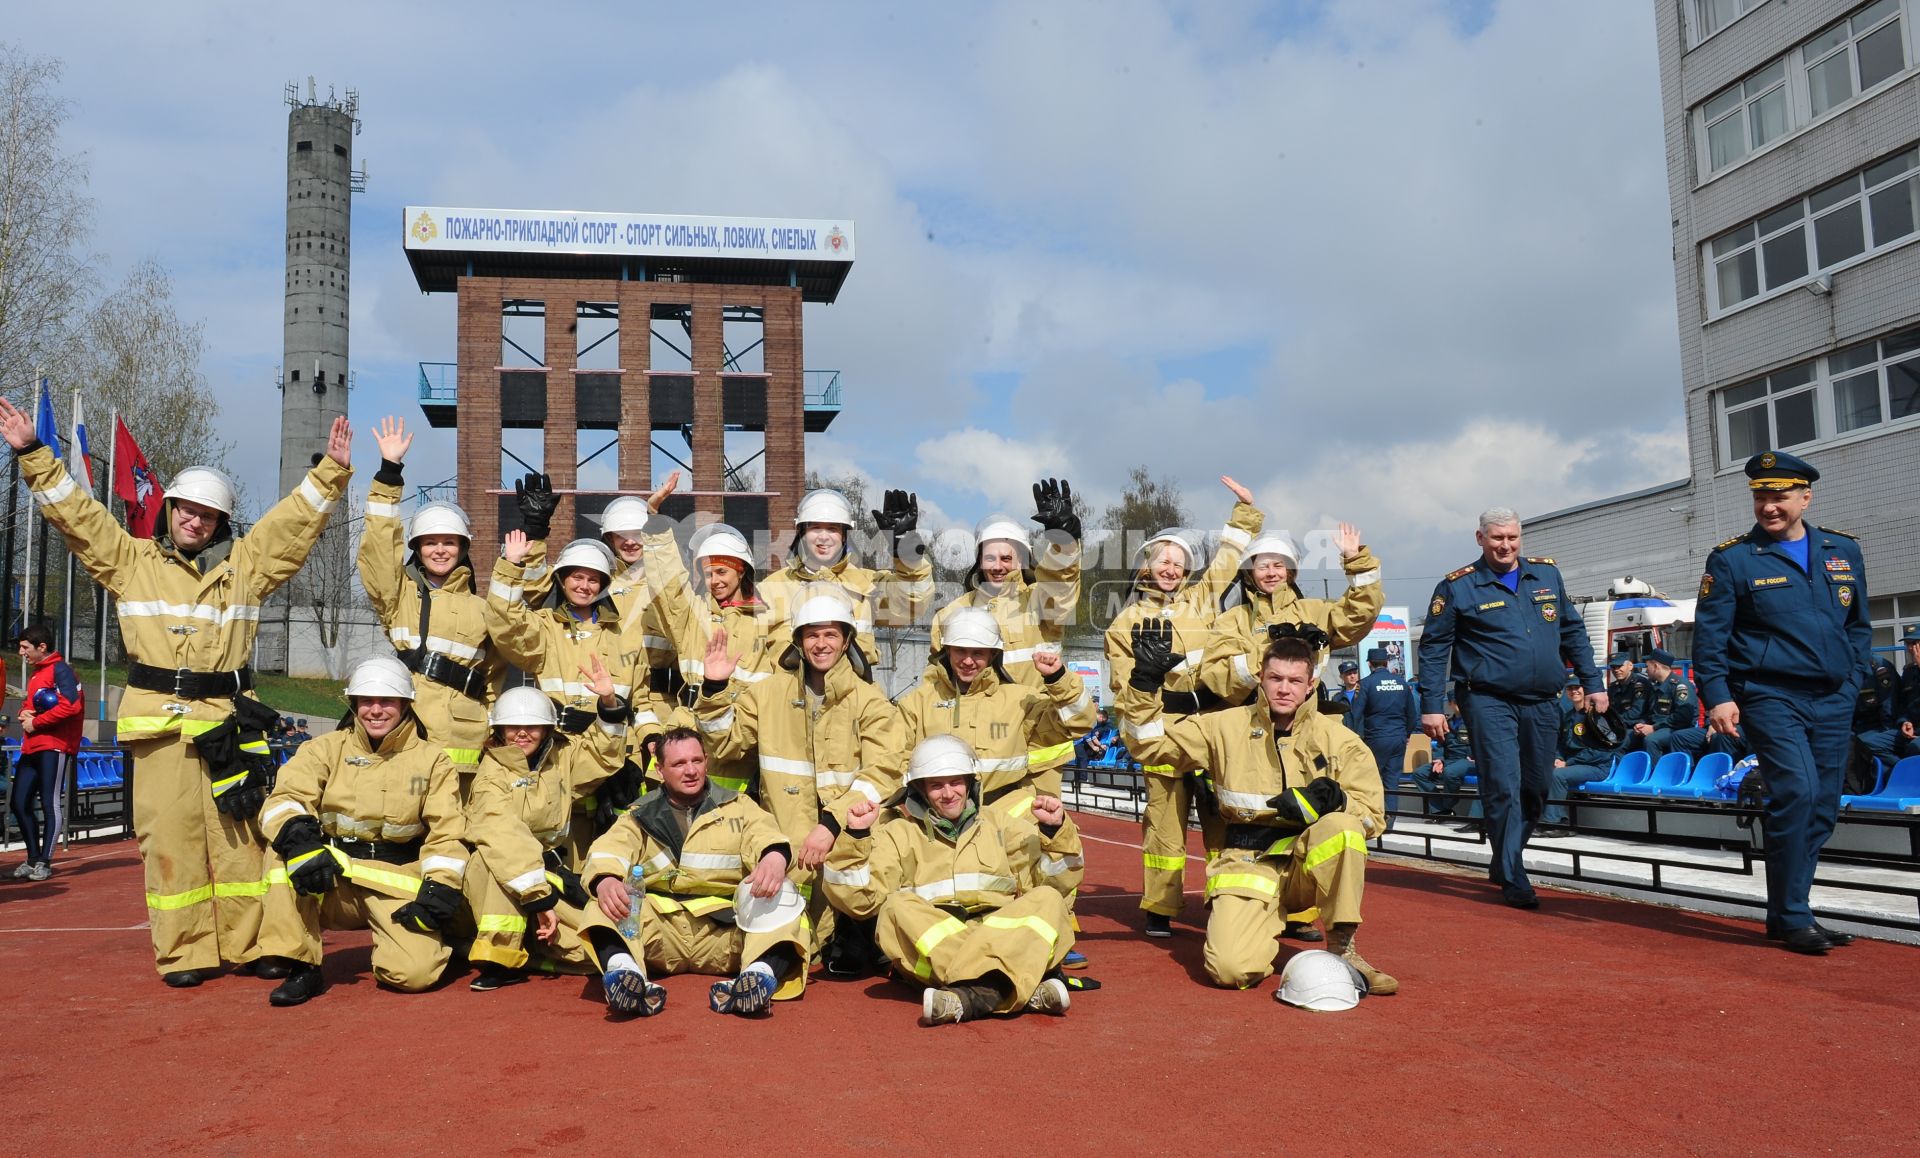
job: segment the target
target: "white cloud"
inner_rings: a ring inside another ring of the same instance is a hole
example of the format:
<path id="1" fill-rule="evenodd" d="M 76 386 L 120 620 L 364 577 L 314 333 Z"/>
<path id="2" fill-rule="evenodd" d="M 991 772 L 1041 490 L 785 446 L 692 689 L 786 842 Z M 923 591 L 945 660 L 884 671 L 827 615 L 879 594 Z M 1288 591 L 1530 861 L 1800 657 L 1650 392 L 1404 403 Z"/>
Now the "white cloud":
<path id="1" fill-rule="evenodd" d="M 1032 486 L 1037 480 L 1063 475 L 1070 456 L 1055 443 L 1024 441 L 974 427 L 968 427 L 919 442 L 915 450 L 919 478 L 984 496 L 995 511 L 1021 518 L 1032 510 Z"/>

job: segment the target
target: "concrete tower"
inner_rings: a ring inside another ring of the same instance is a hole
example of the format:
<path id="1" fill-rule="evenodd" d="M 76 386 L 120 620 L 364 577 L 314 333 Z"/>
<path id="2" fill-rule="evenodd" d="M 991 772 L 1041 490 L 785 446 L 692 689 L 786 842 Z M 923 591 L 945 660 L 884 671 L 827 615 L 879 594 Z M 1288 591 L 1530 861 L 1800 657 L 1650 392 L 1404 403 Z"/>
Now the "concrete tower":
<path id="1" fill-rule="evenodd" d="M 356 91 L 348 89 L 344 98 L 318 98 L 311 76 L 303 96 L 295 84 L 285 89 L 289 112 L 287 153 L 286 272 L 283 336 L 281 445 L 278 498 L 294 488 L 324 448 L 333 418 L 347 414 L 349 377 L 350 194 L 364 188 L 364 174 L 352 169 L 352 145 L 359 126 Z"/>

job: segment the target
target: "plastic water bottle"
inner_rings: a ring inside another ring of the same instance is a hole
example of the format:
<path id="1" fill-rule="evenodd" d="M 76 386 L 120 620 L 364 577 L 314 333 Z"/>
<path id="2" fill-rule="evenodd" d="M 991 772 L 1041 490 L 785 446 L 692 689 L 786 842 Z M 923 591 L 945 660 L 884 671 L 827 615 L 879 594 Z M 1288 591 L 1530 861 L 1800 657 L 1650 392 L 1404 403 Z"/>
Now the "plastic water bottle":
<path id="1" fill-rule="evenodd" d="M 630 908 L 628 915 L 617 924 L 617 929 L 621 936 L 630 941 L 637 941 L 640 936 L 640 915 L 644 890 L 644 868 L 636 865 L 630 871 L 626 881 L 626 890 Z"/>

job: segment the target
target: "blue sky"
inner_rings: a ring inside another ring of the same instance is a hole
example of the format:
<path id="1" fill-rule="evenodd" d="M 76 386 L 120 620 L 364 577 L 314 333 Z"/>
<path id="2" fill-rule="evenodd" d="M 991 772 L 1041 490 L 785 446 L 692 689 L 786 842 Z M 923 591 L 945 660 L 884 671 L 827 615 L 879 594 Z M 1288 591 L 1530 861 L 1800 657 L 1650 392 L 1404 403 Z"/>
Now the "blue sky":
<path id="1" fill-rule="evenodd" d="M 6 36 L 27 50 L 64 59 L 70 145 L 89 154 L 99 248 L 114 271 L 153 255 L 173 271 L 183 314 L 207 322 L 209 379 L 233 431 L 278 406 L 286 82 L 359 89 L 370 189 L 354 203 L 353 414 L 359 432 L 388 412 L 418 421 L 415 362 L 453 357 L 453 297 L 419 295 L 400 251 L 405 203 L 854 219 L 861 255 L 837 304 L 807 307 L 807 364 L 843 370 L 846 413 L 808 448 L 812 464 L 916 488 L 937 518 L 959 523 L 1021 504 L 1034 476 L 1065 474 L 1099 507 L 1138 463 L 1181 479 L 1197 522 L 1216 525 L 1227 510 L 1221 472 L 1252 485 L 1274 522 L 1296 533 L 1351 518 L 1384 558 L 1395 602 L 1422 602 L 1421 582 L 1471 556 L 1471 516 L 1496 503 L 1536 513 L 1685 474 L 1654 25 L 1644 2 L 1318 3 L 974 5 L 330 5 L 321 10 L 234 4 L 42 6 L 12 16 Z M 232 465 L 259 494 L 273 487 L 275 442 L 240 436 Z M 410 476 L 427 482 L 452 473 L 453 433 L 423 433 Z"/>

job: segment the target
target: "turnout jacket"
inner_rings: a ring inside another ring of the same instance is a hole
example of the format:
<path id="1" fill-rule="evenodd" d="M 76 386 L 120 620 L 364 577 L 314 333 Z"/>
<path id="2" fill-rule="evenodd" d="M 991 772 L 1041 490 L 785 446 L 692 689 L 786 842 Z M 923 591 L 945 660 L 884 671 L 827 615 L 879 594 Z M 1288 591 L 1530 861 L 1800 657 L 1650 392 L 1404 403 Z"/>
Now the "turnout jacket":
<path id="1" fill-rule="evenodd" d="M 407 716 L 376 745 L 359 722 L 303 743 L 278 773 L 276 785 L 260 812 L 261 828 L 271 843 L 296 816 L 314 816 L 327 836 L 338 840 L 400 844 L 420 841 L 420 856 L 413 866 L 355 857 L 348 866 L 348 878 L 382 893 L 409 896 L 418 891 L 419 877 L 458 889 L 466 868 L 465 827 L 458 799 L 458 775 L 450 758 L 423 734 L 416 717 Z M 409 883 L 383 880 L 397 873 L 414 877 Z"/>
<path id="2" fill-rule="evenodd" d="M 930 652 L 937 656 L 944 646 L 944 624 L 958 609 L 975 608 L 987 610 L 997 622 L 1003 646 L 1002 665 L 1015 682 L 1038 688 L 1043 681 L 1031 662 L 1035 647 L 1043 644 L 1060 645 L 1077 611 L 1081 594 L 1081 544 L 1075 539 L 1070 547 L 1045 545 L 1035 561 L 1030 583 L 1026 572 L 1017 568 L 997 590 L 988 591 L 976 570 L 967 578 L 967 590 L 940 611 L 931 624 Z"/>
<path id="3" fill-rule="evenodd" d="M 1221 613 L 1213 622 L 1200 672 L 1204 687 L 1230 704 L 1246 703 L 1257 695 L 1260 663 L 1268 644 L 1268 627 L 1280 624 L 1311 624 L 1328 633 L 1329 646 L 1316 657 L 1316 670 L 1323 666 L 1333 650 L 1357 644 L 1372 630 L 1385 603 L 1380 562 L 1366 546 L 1343 564 L 1350 586 L 1337 602 L 1304 597 L 1292 582 L 1267 593 L 1257 592 L 1249 582 L 1241 584 L 1245 600 Z"/>
<path id="4" fill-rule="evenodd" d="M 1046 885 L 1065 895 L 1078 888 L 1084 875 L 1081 839 L 1069 814 L 1057 830 L 1046 835 L 1027 817 L 1010 817 L 994 809 L 978 807 L 955 839 L 936 830 L 918 793 L 907 790 L 897 799 L 897 812 L 871 830 L 841 832 L 824 865 L 823 882 L 832 906 L 859 919 L 872 916 L 893 892 L 911 892 L 940 907 L 963 910 L 970 916 L 991 912 L 1024 893 Z"/>
<path id="5" fill-rule="evenodd" d="M 1077 674 L 1063 667 L 1052 680 L 1043 680 L 1039 687 L 1004 680 L 999 670 L 990 665 L 962 692 L 944 661 L 929 664 L 920 682 L 897 701 L 906 752 L 928 736 L 950 734 L 966 739 L 976 754 L 975 767 L 981 793 L 989 802 L 1004 792 L 1029 782 L 1034 772 L 1029 765 L 1029 752 L 1062 744 L 1070 748 L 1074 738 L 1091 730 L 1098 719 L 1091 692 Z"/>
<path id="6" fill-rule="evenodd" d="M 645 889 L 658 911 L 671 912 L 684 908 L 698 916 L 731 907 L 736 888 L 768 852 L 778 850 L 793 864 L 792 846 L 768 813 L 747 797 L 709 783 L 703 799 L 696 805 L 684 840 L 670 812 L 671 805 L 665 791 L 649 793 L 593 844 L 580 875 L 589 892 L 604 877 L 626 880 L 635 865 L 643 868 Z"/>
<path id="7" fill-rule="evenodd" d="M 664 600 L 670 591 L 675 602 L 685 610 L 669 618 L 682 672 L 688 683 L 698 685 L 704 677 L 704 655 L 715 628 L 726 631 L 728 655 L 737 663 L 732 679 L 745 683 L 758 682 L 773 673 L 790 635 L 756 587 L 754 596 L 723 604 L 696 586 L 677 550 L 668 550 L 657 560 L 650 555 L 647 563 L 650 581 L 659 584 Z"/>
<path id="8" fill-rule="evenodd" d="M 1263 514 L 1251 504 L 1237 503 L 1221 536 L 1219 547 L 1209 565 L 1197 578 L 1190 573 L 1187 582 L 1174 593 L 1165 593 L 1136 580 L 1136 597 L 1116 617 L 1105 636 L 1110 691 L 1117 693 L 1128 684 L 1133 666 L 1131 628 L 1147 618 L 1166 618 L 1173 623 L 1176 666 L 1168 673 L 1163 686 L 1167 692 L 1194 692 L 1201 688 L 1200 675 L 1220 601 L 1238 573 L 1241 553 L 1263 526 Z"/>
<path id="9" fill-rule="evenodd" d="M 61 533 L 80 565 L 119 600 L 115 606 L 128 659 L 157 668 L 230 673 L 250 663 L 263 600 L 293 576 L 303 564 L 345 488 L 351 470 L 325 457 L 245 534 L 212 543 L 190 560 L 164 538 L 136 539 L 102 505 L 78 486 L 49 448 L 36 445 L 18 456 L 23 476 L 44 517 Z M 191 737 L 213 729 L 234 711 L 230 696 L 191 699 L 129 686 L 119 708 L 118 739 L 132 742 L 174 733 Z"/>
<path id="10" fill-rule="evenodd" d="M 897 557 L 890 572 L 883 572 L 853 564 L 845 554 L 835 564 L 819 569 L 810 568 L 803 560 L 803 547 L 796 542 L 789 563 L 758 581 L 757 593 L 769 606 L 779 636 L 785 636 L 798 606 L 815 593 L 836 592 L 851 603 L 855 619 L 856 640 L 868 660 L 876 658 L 875 625 L 906 626 L 923 621 L 930 610 L 935 591 L 930 562 L 924 556 L 916 562 Z"/>
<path id="11" fill-rule="evenodd" d="M 1221 815 L 1230 824 L 1253 824 L 1288 829 L 1267 801 L 1289 789 L 1301 788 L 1322 775 L 1338 783 L 1348 797 L 1342 811 L 1357 818 L 1369 837 L 1385 831 L 1384 792 L 1376 761 L 1360 738 L 1332 716 L 1317 712 L 1311 700 L 1297 711 L 1291 731 L 1279 732 L 1264 702 L 1193 715 L 1162 713 L 1157 697 L 1123 684 L 1117 706 L 1129 751 L 1154 775 L 1154 766 L 1171 766 L 1170 776 L 1201 769 L 1210 771 Z"/>
<path id="12" fill-rule="evenodd" d="M 475 775 L 467 808 L 467 841 L 483 855 L 488 868 L 506 893 L 522 905 L 545 898 L 552 887 L 542 871 L 548 852 L 563 848 L 574 816 L 574 800 L 591 792 L 620 766 L 623 758 L 625 725 L 600 719 L 576 737 L 552 729 L 532 765 L 518 747 L 507 742 L 488 745 Z"/>
<path id="13" fill-rule="evenodd" d="M 523 567 L 502 557 L 495 565 L 487 601 L 489 631 L 501 653 L 510 662 L 533 675 L 537 685 L 563 708 L 598 712 L 598 698 L 586 684 L 580 670 L 589 654 L 596 654 L 613 678 L 616 696 L 637 706 L 647 698 L 645 657 L 636 634 L 625 632 L 617 609 L 605 591 L 593 606 L 594 620 L 579 620 L 564 606 L 530 608 L 524 604 Z M 635 726 L 658 725 L 643 712 L 636 714 Z"/>

